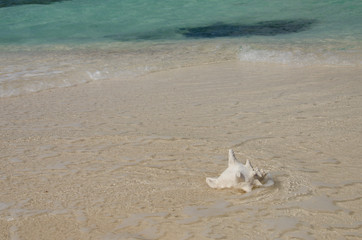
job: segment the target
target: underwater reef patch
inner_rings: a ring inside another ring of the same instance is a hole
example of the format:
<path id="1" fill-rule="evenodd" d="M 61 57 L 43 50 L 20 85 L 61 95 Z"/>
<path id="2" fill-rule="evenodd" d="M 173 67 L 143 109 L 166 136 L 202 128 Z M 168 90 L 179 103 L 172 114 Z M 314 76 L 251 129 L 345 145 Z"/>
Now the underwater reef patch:
<path id="1" fill-rule="evenodd" d="M 17 6 L 15 5 L 33 4 L 49 4 L 57 2 L 66 1 L 68 0 L 0 0 L 0 8 L 6 7 Z"/>
<path id="2" fill-rule="evenodd" d="M 191 38 L 205 38 L 228 37 L 237 37 L 258 35 L 261 36 L 273 36 L 281 34 L 288 34 L 295 33 L 307 30 L 316 22 L 315 20 L 299 19 L 294 20 L 284 20 L 264 21 L 253 24 L 229 24 L 219 23 L 211 25 L 198 27 L 182 28 L 179 29 L 179 32 L 186 37 Z"/>
<path id="3" fill-rule="evenodd" d="M 144 32 L 131 35 L 127 34 L 115 34 L 103 36 L 107 38 L 118 41 L 148 40 L 171 39 L 179 38 L 175 36 L 182 36 L 188 38 L 206 38 L 229 37 L 238 37 L 261 36 L 273 36 L 281 34 L 289 34 L 296 33 L 310 29 L 317 21 L 308 19 L 294 19 L 290 20 L 284 20 L 264 21 L 251 24 L 234 24 L 218 23 L 206 26 L 192 27 L 187 27 L 172 29 L 161 29 L 149 32 Z"/>

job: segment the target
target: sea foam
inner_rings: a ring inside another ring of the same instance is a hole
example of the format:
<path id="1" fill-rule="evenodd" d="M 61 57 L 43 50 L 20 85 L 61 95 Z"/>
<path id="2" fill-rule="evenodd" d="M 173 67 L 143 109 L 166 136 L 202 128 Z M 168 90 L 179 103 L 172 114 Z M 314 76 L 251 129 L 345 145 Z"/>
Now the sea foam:
<path id="1" fill-rule="evenodd" d="M 277 63 L 280 64 L 289 64 L 305 66 L 317 64 L 320 65 L 336 65 L 347 66 L 360 65 L 362 61 L 358 61 L 358 59 L 349 58 L 342 55 L 338 55 L 338 53 L 318 51 L 311 52 L 305 51 L 301 49 L 263 49 L 253 48 L 249 46 L 241 47 L 239 52 L 238 57 L 240 61 L 249 62 Z"/>

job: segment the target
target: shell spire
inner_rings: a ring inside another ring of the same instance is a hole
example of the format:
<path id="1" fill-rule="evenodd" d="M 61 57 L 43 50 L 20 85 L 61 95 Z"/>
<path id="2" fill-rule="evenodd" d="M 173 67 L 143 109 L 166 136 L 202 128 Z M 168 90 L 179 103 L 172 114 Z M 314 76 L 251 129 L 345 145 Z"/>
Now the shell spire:
<path id="1" fill-rule="evenodd" d="M 229 167 L 231 165 L 235 165 L 237 162 L 237 160 L 234 153 L 232 149 L 229 149 L 228 159 L 228 163 Z"/>

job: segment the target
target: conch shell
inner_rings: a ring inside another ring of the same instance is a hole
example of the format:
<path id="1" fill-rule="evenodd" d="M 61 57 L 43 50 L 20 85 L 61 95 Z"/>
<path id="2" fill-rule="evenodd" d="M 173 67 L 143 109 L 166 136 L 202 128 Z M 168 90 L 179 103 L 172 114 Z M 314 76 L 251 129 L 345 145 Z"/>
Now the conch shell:
<path id="1" fill-rule="evenodd" d="M 225 188 L 234 188 L 243 190 L 246 192 L 250 192 L 254 187 L 258 187 L 263 186 L 263 187 L 270 186 L 274 184 L 274 182 L 271 178 L 270 174 L 261 169 L 255 168 L 252 166 L 249 160 L 247 160 L 245 165 L 237 161 L 237 160 L 232 149 L 229 149 L 228 164 L 228 168 L 217 178 L 206 178 L 206 183 L 212 188 L 216 188 L 220 189 Z"/>

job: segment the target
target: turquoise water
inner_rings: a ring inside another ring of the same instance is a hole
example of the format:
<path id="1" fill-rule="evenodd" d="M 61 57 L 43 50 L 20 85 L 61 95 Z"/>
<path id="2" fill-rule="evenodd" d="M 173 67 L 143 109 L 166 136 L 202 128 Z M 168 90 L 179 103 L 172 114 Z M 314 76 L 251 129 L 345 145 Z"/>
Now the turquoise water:
<path id="1" fill-rule="evenodd" d="M 290 35 L 276 36 L 289 39 L 304 38 L 318 40 L 341 40 L 345 39 L 362 40 L 362 2 L 357 0 L 341 1 L 325 1 L 297 0 L 293 1 L 281 0 L 277 1 L 245 0 L 227 0 L 223 1 L 213 0 L 190 0 L 186 1 L 168 0 L 107 0 L 103 1 L 91 0 L 70 0 L 66 1 L 55 1 L 51 4 L 26 4 L 0 8 L 0 44 L 40 44 L 73 43 L 81 44 L 91 42 L 137 40 L 154 39 L 152 40 L 186 39 L 177 30 L 181 28 L 204 26 L 222 22 L 228 24 L 253 24 L 263 21 L 304 19 L 317 21 L 308 31 Z M 31 1 L 22 0 L 26 3 L 30 3 Z M 14 1 L 0 1 L 5 3 Z"/>
<path id="2" fill-rule="evenodd" d="M 358 0 L 343 1 L 281 0 L 272 1 L 250 0 L 120 0 L 66 0 L 62 1 L 42 0 L 18 0 L 8 1 L 0 0 L 0 46 L 2 65 L 0 69 L 0 96 L 8 96 L 55 87 L 68 86 L 93 80 L 121 77 L 129 77 L 151 71 L 238 58 L 242 61 L 260 61 L 303 64 L 309 63 L 336 64 L 361 64 L 362 34 L 362 1 Z"/>

